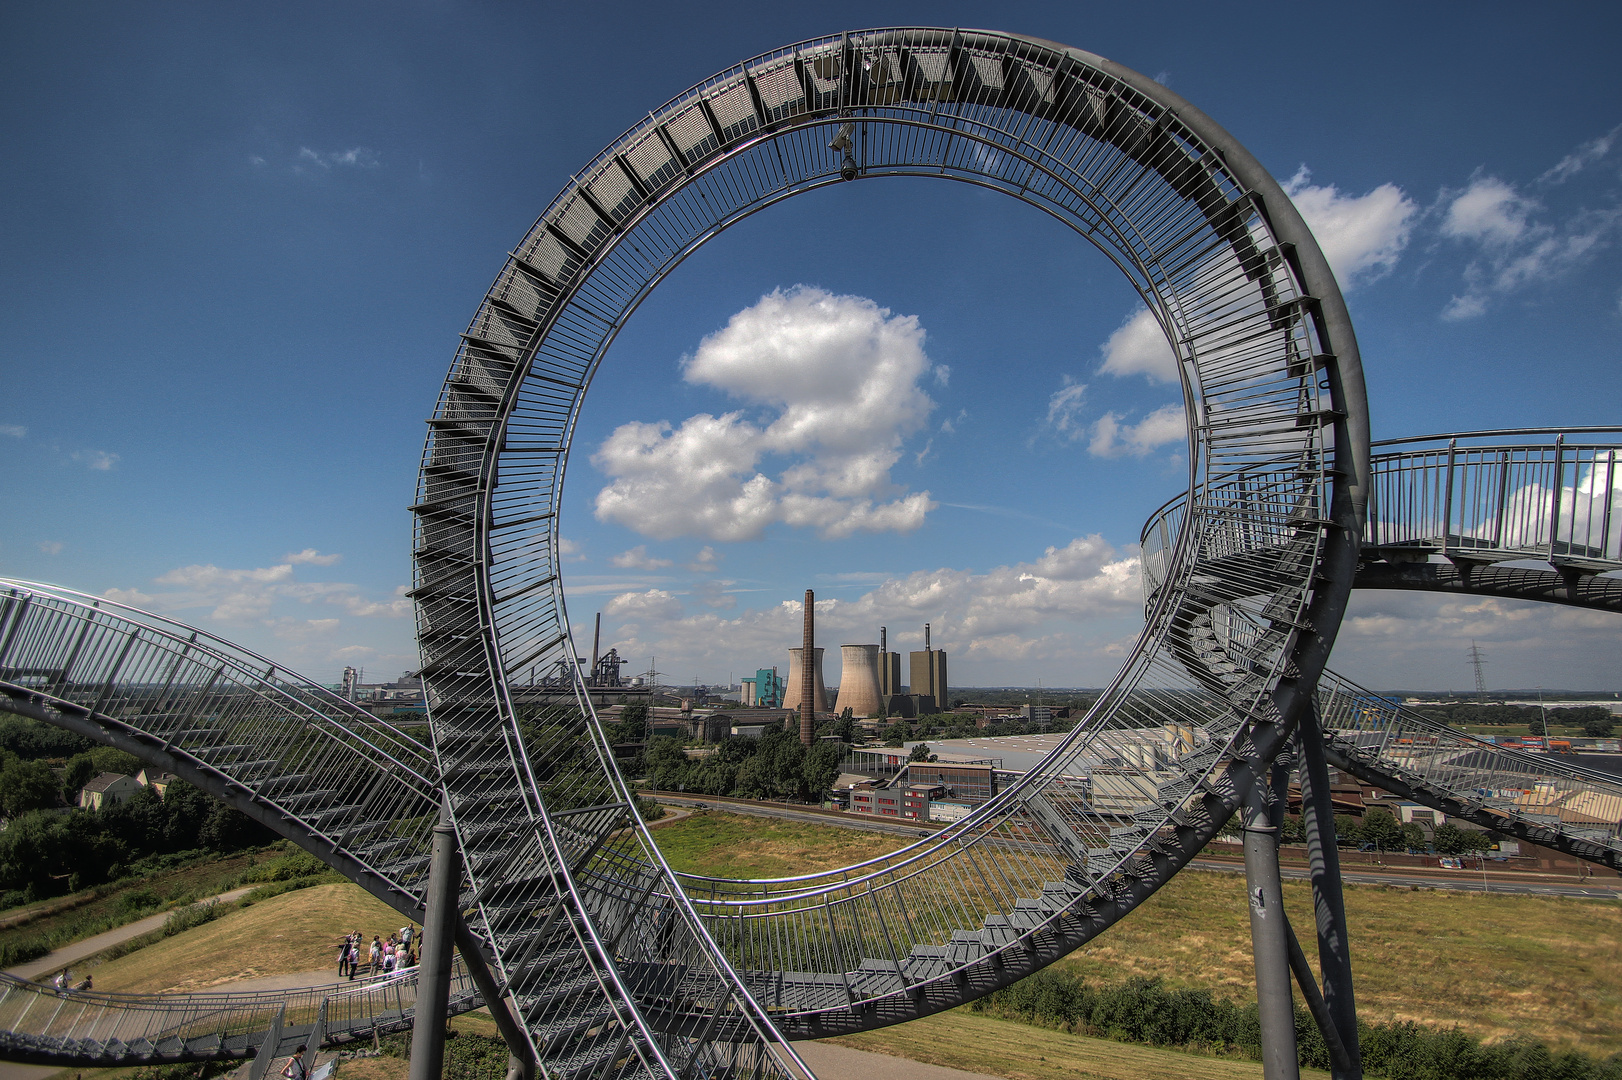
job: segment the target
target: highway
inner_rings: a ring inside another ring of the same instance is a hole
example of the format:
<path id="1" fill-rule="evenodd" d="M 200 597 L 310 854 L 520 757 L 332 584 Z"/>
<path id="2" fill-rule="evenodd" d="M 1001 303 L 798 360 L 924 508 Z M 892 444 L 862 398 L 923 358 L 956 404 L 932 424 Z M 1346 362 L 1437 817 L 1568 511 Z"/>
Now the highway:
<path id="1" fill-rule="evenodd" d="M 1480 871 L 1405 868 L 1388 870 L 1354 869 L 1342 866 L 1342 879 L 1347 884 L 1510 894 L 1587 899 L 1622 900 L 1622 879 L 1615 885 L 1603 884 L 1608 878 L 1598 877 L 1587 882 L 1550 880 L 1550 876 L 1490 870 L 1485 884 Z M 937 824 L 895 823 L 821 808 L 731 798 L 659 792 L 653 795 L 659 802 L 683 807 L 707 807 L 737 813 L 890 834 L 916 840 L 943 827 Z M 1197 858 L 1189 867 L 1210 872 L 1243 873 L 1243 863 L 1237 860 Z M 1281 878 L 1304 881 L 1308 876 L 1307 868 L 1285 864 L 1280 869 Z"/>

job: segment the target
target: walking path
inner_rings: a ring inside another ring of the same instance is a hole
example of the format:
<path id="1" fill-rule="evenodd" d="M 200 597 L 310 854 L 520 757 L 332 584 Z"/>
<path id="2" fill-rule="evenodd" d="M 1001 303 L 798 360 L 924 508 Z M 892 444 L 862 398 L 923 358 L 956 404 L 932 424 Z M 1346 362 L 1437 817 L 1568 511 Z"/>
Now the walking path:
<path id="1" fill-rule="evenodd" d="M 6 974 L 26 979 L 34 979 L 53 973 L 114 946 L 162 927 L 169 917 L 169 911 L 135 921 L 55 950 L 38 959 L 5 970 Z M 255 885 L 229 891 L 200 902 L 217 901 L 221 903 L 229 903 L 247 894 Z"/>

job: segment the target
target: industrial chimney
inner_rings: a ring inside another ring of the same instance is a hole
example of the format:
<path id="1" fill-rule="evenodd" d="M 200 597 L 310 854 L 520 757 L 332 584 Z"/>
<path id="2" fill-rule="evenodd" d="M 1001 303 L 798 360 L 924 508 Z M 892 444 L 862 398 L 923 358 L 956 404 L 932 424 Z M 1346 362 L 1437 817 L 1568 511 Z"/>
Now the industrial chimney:
<path id="1" fill-rule="evenodd" d="M 799 691 L 800 742 L 805 746 L 810 746 L 813 740 L 815 715 L 818 708 L 826 709 L 826 690 L 822 686 L 822 652 L 815 649 L 814 618 L 814 591 L 808 588 L 804 595 L 802 661 L 810 661 L 801 665 Z"/>

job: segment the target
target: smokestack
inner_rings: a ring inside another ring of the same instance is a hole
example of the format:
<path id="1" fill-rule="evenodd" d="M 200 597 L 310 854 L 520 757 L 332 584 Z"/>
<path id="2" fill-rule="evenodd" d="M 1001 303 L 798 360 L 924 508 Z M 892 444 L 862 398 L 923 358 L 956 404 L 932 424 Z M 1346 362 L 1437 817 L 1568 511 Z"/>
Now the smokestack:
<path id="1" fill-rule="evenodd" d="M 595 685 L 596 673 L 599 660 L 600 633 L 601 623 L 601 612 L 596 613 L 591 666 L 588 673 L 587 685 Z"/>
<path id="2" fill-rule="evenodd" d="M 815 663 L 814 602 L 814 590 L 806 589 L 804 599 L 802 655 L 808 661 L 801 664 L 800 711 L 800 739 L 802 745 L 809 746 L 813 742 L 815 705 Z"/>
<path id="3" fill-rule="evenodd" d="M 924 636 L 925 652 L 930 651 L 931 632 L 930 625 L 927 621 L 924 625 Z"/>

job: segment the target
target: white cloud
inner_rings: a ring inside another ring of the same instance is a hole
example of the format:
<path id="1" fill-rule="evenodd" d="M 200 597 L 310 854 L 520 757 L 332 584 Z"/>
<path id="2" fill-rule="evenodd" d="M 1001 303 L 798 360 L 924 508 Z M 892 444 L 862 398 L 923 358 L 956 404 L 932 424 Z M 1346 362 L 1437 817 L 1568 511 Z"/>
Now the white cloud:
<path id="1" fill-rule="evenodd" d="M 950 649 L 955 672 L 973 671 L 975 664 L 1021 657 L 1097 668 L 1097 678 L 1106 677 L 1117 659 L 1100 644 L 1088 643 L 1087 623 L 1109 620 L 1108 643 L 1123 637 L 1122 620 L 1137 620 L 1142 605 L 1138 555 L 1118 552 L 1096 534 L 1046 549 L 1039 558 L 980 572 L 945 568 L 893 577 L 880 574 L 840 575 L 878 583 L 855 600 L 817 599 L 818 635 L 826 643 L 877 641 L 878 626 L 889 626 L 891 648 L 921 647 L 921 623 L 932 622 L 935 647 Z M 688 614 L 670 591 L 654 589 L 619 594 L 603 610 L 620 624 L 605 627 L 605 646 L 611 643 L 624 655 L 656 655 L 668 669 L 730 668 L 740 663 L 787 663 L 786 649 L 799 641 L 802 605 L 797 598 L 766 609 L 745 610 L 729 616 L 715 609 Z M 710 604 L 718 597 L 714 582 L 694 590 L 694 598 Z M 826 672 L 830 682 L 838 681 L 836 651 Z"/>
<path id="2" fill-rule="evenodd" d="M 1609 204 L 1598 208 L 1579 206 L 1560 215 L 1536 198 L 1523 192 L 1513 183 L 1478 170 L 1463 190 L 1443 190 L 1439 203 L 1445 207 L 1439 233 L 1445 238 L 1475 250 L 1463 273 L 1465 291 L 1452 297 L 1442 312 L 1442 318 L 1455 321 L 1484 315 L 1492 298 L 1505 296 L 1532 284 L 1551 281 L 1584 263 L 1610 244 L 1622 224 L 1622 203 L 1613 189 L 1599 193 Z M 1535 181 L 1551 197 L 1569 180 L 1609 154 L 1622 126 L 1580 146 Z"/>
<path id="3" fill-rule="evenodd" d="M 289 559 L 272 566 L 255 568 L 224 568 L 211 564 L 194 564 L 170 570 L 154 579 L 155 584 L 167 587 L 167 591 L 149 594 L 136 590 L 112 589 L 103 594 L 114 601 L 161 612 L 209 609 L 209 618 L 234 625 L 257 624 L 273 628 L 288 616 L 274 614 L 278 606 L 290 602 L 330 604 L 351 615 L 364 618 L 402 618 L 413 614 L 413 603 L 405 596 L 406 586 L 397 587 L 391 600 L 375 601 L 364 598 L 354 584 L 330 582 L 303 582 L 296 580 L 294 562 L 325 564 L 316 559 Z"/>
<path id="4" fill-rule="evenodd" d="M 70 456 L 72 460 L 85 464 L 88 468 L 98 471 L 110 471 L 120 459 L 120 454 L 103 451 L 74 451 Z"/>
<path id="5" fill-rule="evenodd" d="M 26 426 L 7 424 L 0 424 L 0 435 L 6 436 L 19 439 L 25 438 L 28 430 Z"/>
<path id="6" fill-rule="evenodd" d="M 1513 185 L 1492 176 L 1477 174 L 1463 191 L 1451 197 L 1441 227 L 1442 235 L 1455 239 L 1472 240 L 1488 244 L 1507 245 L 1524 236 L 1529 229 L 1528 218 L 1541 207 L 1536 200 L 1521 196 Z"/>
<path id="7" fill-rule="evenodd" d="M 1080 419 L 1088 384 L 1075 382 L 1069 375 L 1064 375 L 1061 387 L 1050 396 L 1046 420 L 1046 424 L 1057 433 L 1073 441 L 1083 438 L 1085 426 Z"/>
<path id="8" fill-rule="evenodd" d="M 818 527 L 825 537 L 843 537 L 857 530 L 904 531 L 918 527 L 933 505 L 926 493 L 905 494 L 889 477 L 906 437 L 921 429 L 935 403 L 917 384 L 932 368 L 923 349 L 924 334 L 915 317 L 895 315 L 867 299 L 800 286 L 767 294 L 704 340 L 683 366 L 687 382 L 714 387 L 763 411 L 758 423 L 739 412 L 693 415 L 676 427 L 667 421 L 622 424 L 606 439 L 591 460 L 613 480 L 596 495 L 596 516 L 662 540 L 685 535 L 717 540 L 753 539 L 772 523 Z M 790 459 L 775 479 L 764 470 L 770 455 Z"/>
<path id="9" fill-rule="evenodd" d="M 1334 185 L 1311 185 L 1310 171 L 1303 165 L 1284 186 L 1311 230 L 1343 289 L 1350 289 L 1358 283 L 1376 278 L 1393 269 L 1410 238 L 1419 208 L 1399 188 L 1387 182 L 1360 196 L 1342 194 Z"/>
<path id="10" fill-rule="evenodd" d="M 685 565 L 685 569 L 698 573 L 713 573 L 719 560 L 719 556 L 713 547 L 706 545 L 695 554 L 693 561 Z"/>
<path id="11" fill-rule="evenodd" d="M 40 541 L 37 546 L 42 553 L 49 555 L 55 555 L 59 554 L 64 550 L 64 546 L 63 542 L 57 541 Z"/>
<path id="12" fill-rule="evenodd" d="M 1581 145 L 1578 149 L 1564 158 L 1548 171 L 1538 178 L 1538 183 L 1544 185 L 1559 185 L 1589 165 L 1602 159 L 1608 154 L 1622 130 L 1622 124 L 1606 133 Z"/>
<path id="13" fill-rule="evenodd" d="M 328 170 L 334 166 L 371 169 L 380 166 L 380 158 L 376 152 L 366 147 L 355 147 L 345 150 L 326 153 L 322 153 L 303 145 L 297 153 L 297 160 Z"/>
<path id="14" fill-rule="evenodd" d="M 645 545 L 639 545 L 611 558 L 610 562 L 615 567 L 635 569 L 652 570 L 666 568 L 674 565 L 671 559 L 650 558 Z"/>
<path id="15" fill-rule="evenodd" d="M 557 541 L 557 554 L 560 561 L 569 562 L 582 562 L 589 561 L 589 557 L 584 554 L 579 544 L 574 540 L 564 537 L 559 537 Z"/>
<path id="16" fill-rule="evenodd" d="M 1173 383 L 1179 380 L 1177 360 L 1160 324 L 1148 308 L 1143 308 L 1128 317 L 1110 336 L 1101 347 L 1103 358 L 1100 372 L 1122 377 L 1141 374 L 1154 383 Z"/>
<path id="17" fill-rule="evenodd" d="M 283 562 L 293 564 L 305 564 L 321 566 L 332 566 L 339 562 L 342 558 L 341 554 L 323 554 L 313 548 L 306 548 L 299 552 L 286 554 L 282 558 Z"/>
<path id="18" fill-rule="evenodd" d="M 1090 426 L 1091 439 L 1088 449 L 1091 454 L 1102 457 L 1145 456 L 1160 446 L 1185 440 L 1187 433 L 1186 417 L 1182 404 L 1170 404 L 1154 410 L 1136 424 L 1122 424 L 1119 414 L 1108 412 Z"/>

